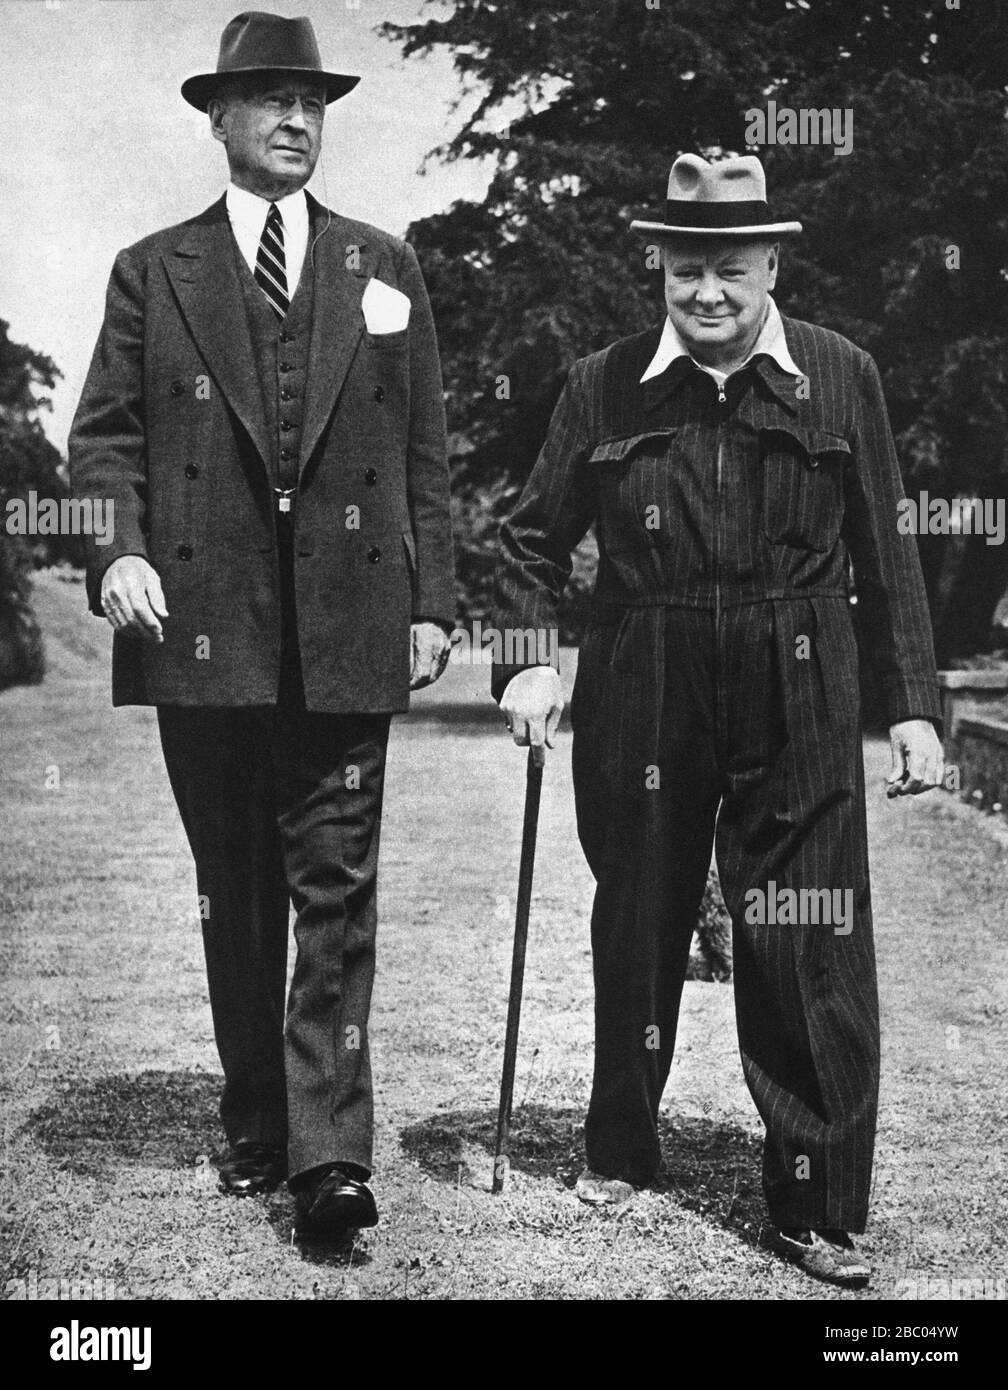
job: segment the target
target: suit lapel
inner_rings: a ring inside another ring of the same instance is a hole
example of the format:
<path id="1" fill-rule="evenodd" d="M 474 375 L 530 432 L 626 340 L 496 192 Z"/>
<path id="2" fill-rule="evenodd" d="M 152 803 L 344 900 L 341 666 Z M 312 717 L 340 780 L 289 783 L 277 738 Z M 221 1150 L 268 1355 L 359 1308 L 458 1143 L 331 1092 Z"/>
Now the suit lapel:
<path id="1" fill-rule="evenodd" d="M 314 243 L 314 294 L 311 341 L 301 450 L 302 470 L 312 454 L 332 413 L 363 334 L 362 298 L 372 270 L 367 246 L 357 230 L 338 216 L 329 217 L 326 209 L 308 194 L 312 232 L 308 256 Z"/>
<path id="2" fill-rule="evenodd" d="M 192 224 L 179 246 L 162 258 L 183 314 L 200 351 L 225 398 L 246 429 L 265 465 L 268 469 L 269 451 L 258 378 L 235 257 L 236 251 L 227 216 L 225 200 L 223 196 Z"/>
<path id="3" fill-rule="evenodd" d="M 182 313 L 205 360 L 220 389 L 249 434 L 267 468 L 270 456 L 258 378 L 235 258 L 235 250 L 223 196 L 189 227 L 181 242 L 162 258 Z M 335 215 L 329 224 L 326 210 L 308 194 L 312 232 L 307 255 L 314 244 L 314 300 L 301 455 L 303 465 L 309 459 L 331 415 L 364 331 L 361 301 L 372 271 L 370 254 L 357 229 Z"/>

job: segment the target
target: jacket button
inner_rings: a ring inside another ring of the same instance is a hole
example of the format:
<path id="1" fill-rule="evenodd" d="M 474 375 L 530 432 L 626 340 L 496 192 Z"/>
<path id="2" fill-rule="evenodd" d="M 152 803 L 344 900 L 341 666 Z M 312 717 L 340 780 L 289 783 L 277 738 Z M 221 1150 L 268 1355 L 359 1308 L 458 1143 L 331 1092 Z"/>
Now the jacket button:
<path id="1" fill-rule="evenodd" d="M 368 560 L 372 563 L 378 563 L 381 556 L 381 550 L 376 546 L 372 546 L 367 553 Z"/>
<path id="2" fill-rule="evenodd" d="M 188 545 L 183 544 L 178 546 L 177 551 L 177 555 L 180 560 L 187 561 L 191 560 L 193 553 L 192 548 Z"/>
<path id="3" fill-rule="evenodd" d="M 279 341 L 286 344 L 294 341 L 294 336 L 285 331 L 281 331 L 279 335 Z"/>
<path id="4" fill-rule="evenodd" d="M 278 365 L 280 373 L 286 373 L 292 370 L 291 364 L 286 361 L 281 361 Z"/>
<path id="5" fill-rule="evenodd" d="M 198 477 L 200 471 L 198 466 L 192 463 L 185 465 L 184 474 L 187 479 L 194 479 Z"/>
<path id="6" fill-rule="evenodd" d="M 373 393 L 375 401 L 380 402 L 384 400 L 385 392 L 382 386 L 378 385 L 374 389 Z"/>
<path id="7" fill-rule="evenodd" d="M 284 418 L 280 420 L 280 430 L 283 432 L 289 432 L 293 427 L 292 423 Z"/>
<path id="8" fill-rule="evenodd" d="M 280 393 L 280 399 L 283 401 L 289 401 L 296 398 L 298 392 L 283 388 Z"/>
<path id="9" fill-rule="evenodd" d="M 815 455 L 810 455 L 809 460 L 809 466 L 812 470 L 818 468 L 819 464 L 819 458 Z"/>
<path id="10" fill-rule="evenodd" d="M 369 467 L 364 472 L 364 480 L 370 487 L 376 484 L 378 475 L 374 468 Z"/>
<path id="11" fill-rule="evenodd" d="M 170 387 L 170 392 L 173 397 L 179 397 L 184 393 L 185 389 L 184 383 L 180 380 L 176 379 L 171 382 Z"/>
<path id="12" fill-rule="evenodd" d="M 292 459 L 295 456 L 291 450 L 285 448 L 280 450 L 280 458 L 285 461 Z"/>

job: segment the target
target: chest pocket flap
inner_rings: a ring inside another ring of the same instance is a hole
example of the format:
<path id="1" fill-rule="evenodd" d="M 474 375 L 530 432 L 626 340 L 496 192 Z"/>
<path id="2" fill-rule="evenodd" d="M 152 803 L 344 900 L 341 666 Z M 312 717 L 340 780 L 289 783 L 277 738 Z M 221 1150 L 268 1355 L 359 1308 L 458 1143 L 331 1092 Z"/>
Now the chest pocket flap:
<path id="1" fill-rule="evenodd" d="M 836 542 L 843 522 L 845 470 L 851 461 L 850 445 L 843 435 L 822 429 L 790 425 L 784 426 L 765 426 L 760 429 L 760 464 L 763 475 L 762 499 L 764 532 L 770 543 L 828 552 Z"/>
<path id="2" fill-rule="evenodd" d="M 677 431 L 671 428 L 664 428 L 608 439 L 596 445 L 591 455 L 591 463 L 597 466 L 604 473 L 620 472 L 631 464 L 635 457 L 649 457 L 662 456 L 667 452 L 670 443 Z"/>

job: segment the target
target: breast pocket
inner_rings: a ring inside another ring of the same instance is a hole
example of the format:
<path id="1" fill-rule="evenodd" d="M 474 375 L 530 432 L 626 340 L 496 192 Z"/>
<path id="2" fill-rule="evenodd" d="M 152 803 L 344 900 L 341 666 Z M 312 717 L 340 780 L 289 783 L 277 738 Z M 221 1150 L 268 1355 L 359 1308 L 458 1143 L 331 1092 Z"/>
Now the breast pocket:
<path id="1" fill-rule="evenodd" d="M 597 445 L 591 457 L 591 462 L 597 472 L 601 537 L 609 554 L 653 544 L 661 533 L 654 523 L 668 512 L 669 469 L 675 429 L 666 428 L 607 440 Z"/>
<path id="2" fill-rule="evenodd" d="M 409 336 L 409 328 L 378 334 L 365 329 L 364 334 L 364 340 L 366 348 L 379 352 L 395 352 L 404 350 L 408 346 Z"/>
<path id="3" fill-rule="evenodd" d="M 763 428 L 760 432 L 760 456 L 762 472 L 763 527 L 765 536 L 773 544 L 790 545 L 820 552 L 828 552 L 837 541 L 843 520 L 845 472 L 851 461 L 850 446 L 843 436 L 822 430 L 794 427 Z"/>

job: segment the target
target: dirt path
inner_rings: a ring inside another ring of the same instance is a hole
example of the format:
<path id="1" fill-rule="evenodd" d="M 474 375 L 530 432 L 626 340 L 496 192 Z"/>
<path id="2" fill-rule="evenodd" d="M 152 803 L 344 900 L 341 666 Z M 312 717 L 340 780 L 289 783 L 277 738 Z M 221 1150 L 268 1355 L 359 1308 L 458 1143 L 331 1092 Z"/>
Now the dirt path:
<path id="1" fill-rule="evenodd" d="M 758 1120 L 739 1072 L 730 987 L 687 983 L 678 1053 L 662 1110 L 667 1176 L 619 1218 L 588 1212 L 572 1196 L 591 1066 L 591 976 L 586 927 L 592 887 L 573 833 L 568 736 L 563 735 L 545 781 L 516 1101 L 513 1181 L 505 1198 L 491 1198 L 489 1183 L 520 824 L 523 759 L 490 722 L 460 732 L 424 719 L 395 725 L 383 839 L 378 976 L 372 1017 L 377 1116 L 376 1187 L 383 1222 L 347 1255 L 292 1250 L 287 1196 L 241 1203 L 218 1197 L 209 1157 L 221 1142 L 216 1117 L 218 1085 L 190 863 L 162 767 L 151 711 L 108 709 L 107 642 L 102 626 L 81 616 L 81 590 L 44 577 L 37 602 L 48 634 L 51 670 L 45 685 L 0 694 L 0 793 L 5 829 L 1 882 L 4 1112 L 0 1274 L 10 1296 L 31 1278 L 111 1281 L 117 1295 L 136 1298 L 377 1297 L 821 1297 L 830 1293 L 777 1261 L 763 1243 Z M 942 1291 L 941 1279 L 1004 1279 L 1008 1204 L 1003 1124 L 1008 1028 L 1008 837 L 946 795 L 888 804 L 881 791 L 887 750 L 875 742 L 865 748 L 883 1025 L 883 1086 L 873 1220 L 865 1243 L 878 1268 L 871 1296 Z M 468 700 L 484 673 L 454 670 L 428 704 Z"/>

